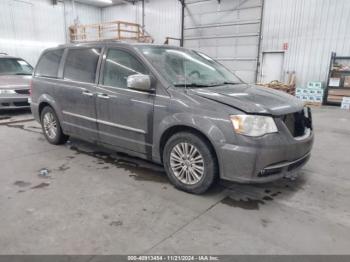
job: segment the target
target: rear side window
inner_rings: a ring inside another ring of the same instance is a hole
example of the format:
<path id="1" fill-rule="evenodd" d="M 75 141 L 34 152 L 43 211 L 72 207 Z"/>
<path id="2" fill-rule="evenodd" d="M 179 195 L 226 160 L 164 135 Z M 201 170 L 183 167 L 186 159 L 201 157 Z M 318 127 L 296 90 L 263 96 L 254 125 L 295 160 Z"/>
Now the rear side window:
<path id="1" fill-rule="evenodd" d="M 64 74 L 64 78 L 70 80 L 89 83 L 95 83 L 96 71 L 98 60 L 102 49 L 94 48 L 85 48 L 83 49 L 69 49 L 65 64 Z"/>
<path id="2" fill-rule="evenodd" d="M 127 88 L 127 77 L 131 75 L 138 74 L 148 74 L 144 66 L 132 55 L 127 52 L 120 50 L 114 49 L 108 50 L 108 52 L 104 68 L 103 84 L 109 86 L 117 87 L 122 88 Z"/>
<path id="3" fill-rule="evenodd" d="M 35 74 L 37 76 L 42 76 L 46 77 L 57 78 L 58 71 L 62 55 L 63 55 L 64 50 L 62 49 L 57 49 L 59 50 L 55 50 L 49 51 L 43 54 L 38 63 Z"/>

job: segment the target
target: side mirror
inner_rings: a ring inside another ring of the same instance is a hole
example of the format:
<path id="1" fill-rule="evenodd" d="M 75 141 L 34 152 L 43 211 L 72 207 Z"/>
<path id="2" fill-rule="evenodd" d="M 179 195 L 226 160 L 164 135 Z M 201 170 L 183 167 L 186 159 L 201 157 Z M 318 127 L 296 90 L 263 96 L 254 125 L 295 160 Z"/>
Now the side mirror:
<path id="1" fill-rule="evenodd" d="M 154 90 L 151 87 L 151 77 L 148 75 L 138 74 L 134 74 L 136 75 L 131 75 L 127 77 L 127 87 L 131 89 L 135 89 L 136 90 L 150 92 Z"/>

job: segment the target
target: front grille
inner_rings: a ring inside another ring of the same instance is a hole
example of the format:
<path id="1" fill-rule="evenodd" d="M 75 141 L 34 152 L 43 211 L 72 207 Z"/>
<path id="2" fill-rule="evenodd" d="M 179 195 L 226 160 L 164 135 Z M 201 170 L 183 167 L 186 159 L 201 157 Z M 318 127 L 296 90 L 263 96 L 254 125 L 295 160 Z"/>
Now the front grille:
<path id="1" fill-rule="evenodd" d="M 305 113 L 303 109 L 302 111 L 285 115 L 282 119 L 284 123 L 290 132 L 293 136 L 294 137 L 300 137 L 304 135 L 306 130 L 306 128 L 311 128 L 311 115 L 310 110 L 307 111 L 308 115 L 308 117 L 305 116 Z"/>
<path id="2" fill-rule="evenodd" d="M 14 91 L 18 94 L 28 94 L 29 96 L 29 89 L 23 89 L 21 90 L 16 90 Z"/>

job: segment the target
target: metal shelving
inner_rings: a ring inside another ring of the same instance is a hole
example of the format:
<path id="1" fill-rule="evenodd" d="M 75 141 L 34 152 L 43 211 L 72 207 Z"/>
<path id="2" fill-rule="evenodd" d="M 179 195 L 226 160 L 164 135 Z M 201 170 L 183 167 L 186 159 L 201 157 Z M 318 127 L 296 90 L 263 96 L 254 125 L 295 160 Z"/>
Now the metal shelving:
<path id="1" fill-rule="evenodd" d="M 330 62 L 328 77 L 326 82 L 327 84 L 325 91 L 325 96 L 324 103 L 332 105 L 340 105 L 343 97 L 350 97 L 350 84 L 345 79 L 350 79 L 350 56 L 339 56 L 334 52 L 332 52 Z M 349 60 L 345 68 L 349 67 L 349 69 L 342 70 L 341 67 L 345 64 L 340 64 L 338 65 L 337 61 L 343 61 L 345 60 Z M 339 79 L 339 82 L 338 86 L 331 86 L 332 79 Z"/>

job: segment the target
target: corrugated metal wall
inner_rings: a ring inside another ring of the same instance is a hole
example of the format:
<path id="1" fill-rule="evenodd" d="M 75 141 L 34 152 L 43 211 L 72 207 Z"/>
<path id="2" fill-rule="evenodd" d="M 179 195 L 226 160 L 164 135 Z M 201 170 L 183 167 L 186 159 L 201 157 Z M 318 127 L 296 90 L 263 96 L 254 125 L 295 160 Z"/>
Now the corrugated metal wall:
<path id="1" fill-rule="evenodd" d="M 77 2 L 75 2 L 76 15 L 79 17 L 79 22 L 82 24 L 91 24 L 100 23 L 102 18 L 102 12 L 101 8 L 89 5 L 81 4 Z M 63 3 L 65 3 L 66 9 L 65 7 L 67 24 L 70 25 L 74 24 L 74 12 L 72 2 L 73 1 L 67 0 Z"/>
<path id="2" fill-rule="evenodd" d="M 106 22 L 119 20 L 137 23 L 138 21 L 137 17 L 140 12 L 141 14 L 141 9 L 139 8 L 139 4 L 131 5 L 133 4 L 119 4 L 121 5 L 110 6 L 112 7 L 107 7 L 102 9 L 102 22 Z"/>
<path id="3" fill-rule="evenodd" d="M 155 39 L 155 43 L 160 44 L 164 43 L 166 37 L 168 36 L 176 38 L 180 38 L 181 34 L 181 3 L 177 0 L 153 0 L 145 2 L 145 27 L 147 32 Z M 142 24 L 142 13 L 141 2 L 134 4 L 125 4 L 104 8 L 102 10 L 102 21 L 107 22 L 117 20 L 123 20 Z M 172 42 L 175 44 L 180 44 L 177 42 Z"/>
<path id="4" fill-rule="evenodd" d="M 283 43 L 288 43 L 288 49 L 285 53 L 284 66 L 284 72 L 295 71 L 297 78 L 297 84 L 303 86 L 309 81 L 325 81 L 327 77 L 330 58 L 332 51 L 336 51 L 338 55 L 350 56 L 350 0 L 265 0 L 265 8 L 264 10 L 262 51 L 278 51 L 283 49 Z"/>
<path id="5" fill-rule="evenodd" d="M 66 9 L 61 1 L 57 6 L 52 5 L 52 1 L 48 0 L 0 0 L 0 52 L 5 52 L 11 55 L 22 57 L 34 65 L 43 49 L 67 42 L 65 28 L 73 22 L 73 15 L 72 8 L 70 1 L 66 1 Z M 76 4 L 76 10 L 82 23 L 95 23 L 100 21 L 101 17 L 101 9 L 94 7 L 80 4 Z M 64 10 L 66 10 L 66 23 L 65 21 Z"/>
<path id="6" fill-rule="evenodd" d="M 221 0 L 220 3 L 216 0 L 186 0 L 185 17 L 184 44 L 187 47 L 199 50 L 218 60 L 227 66 L 230 70 L 234 71 L 244 80 L 248 82 L 255 82 L 257 67 L 257 62 L 260 30 L 262 9 L 262 0 Z"/>

